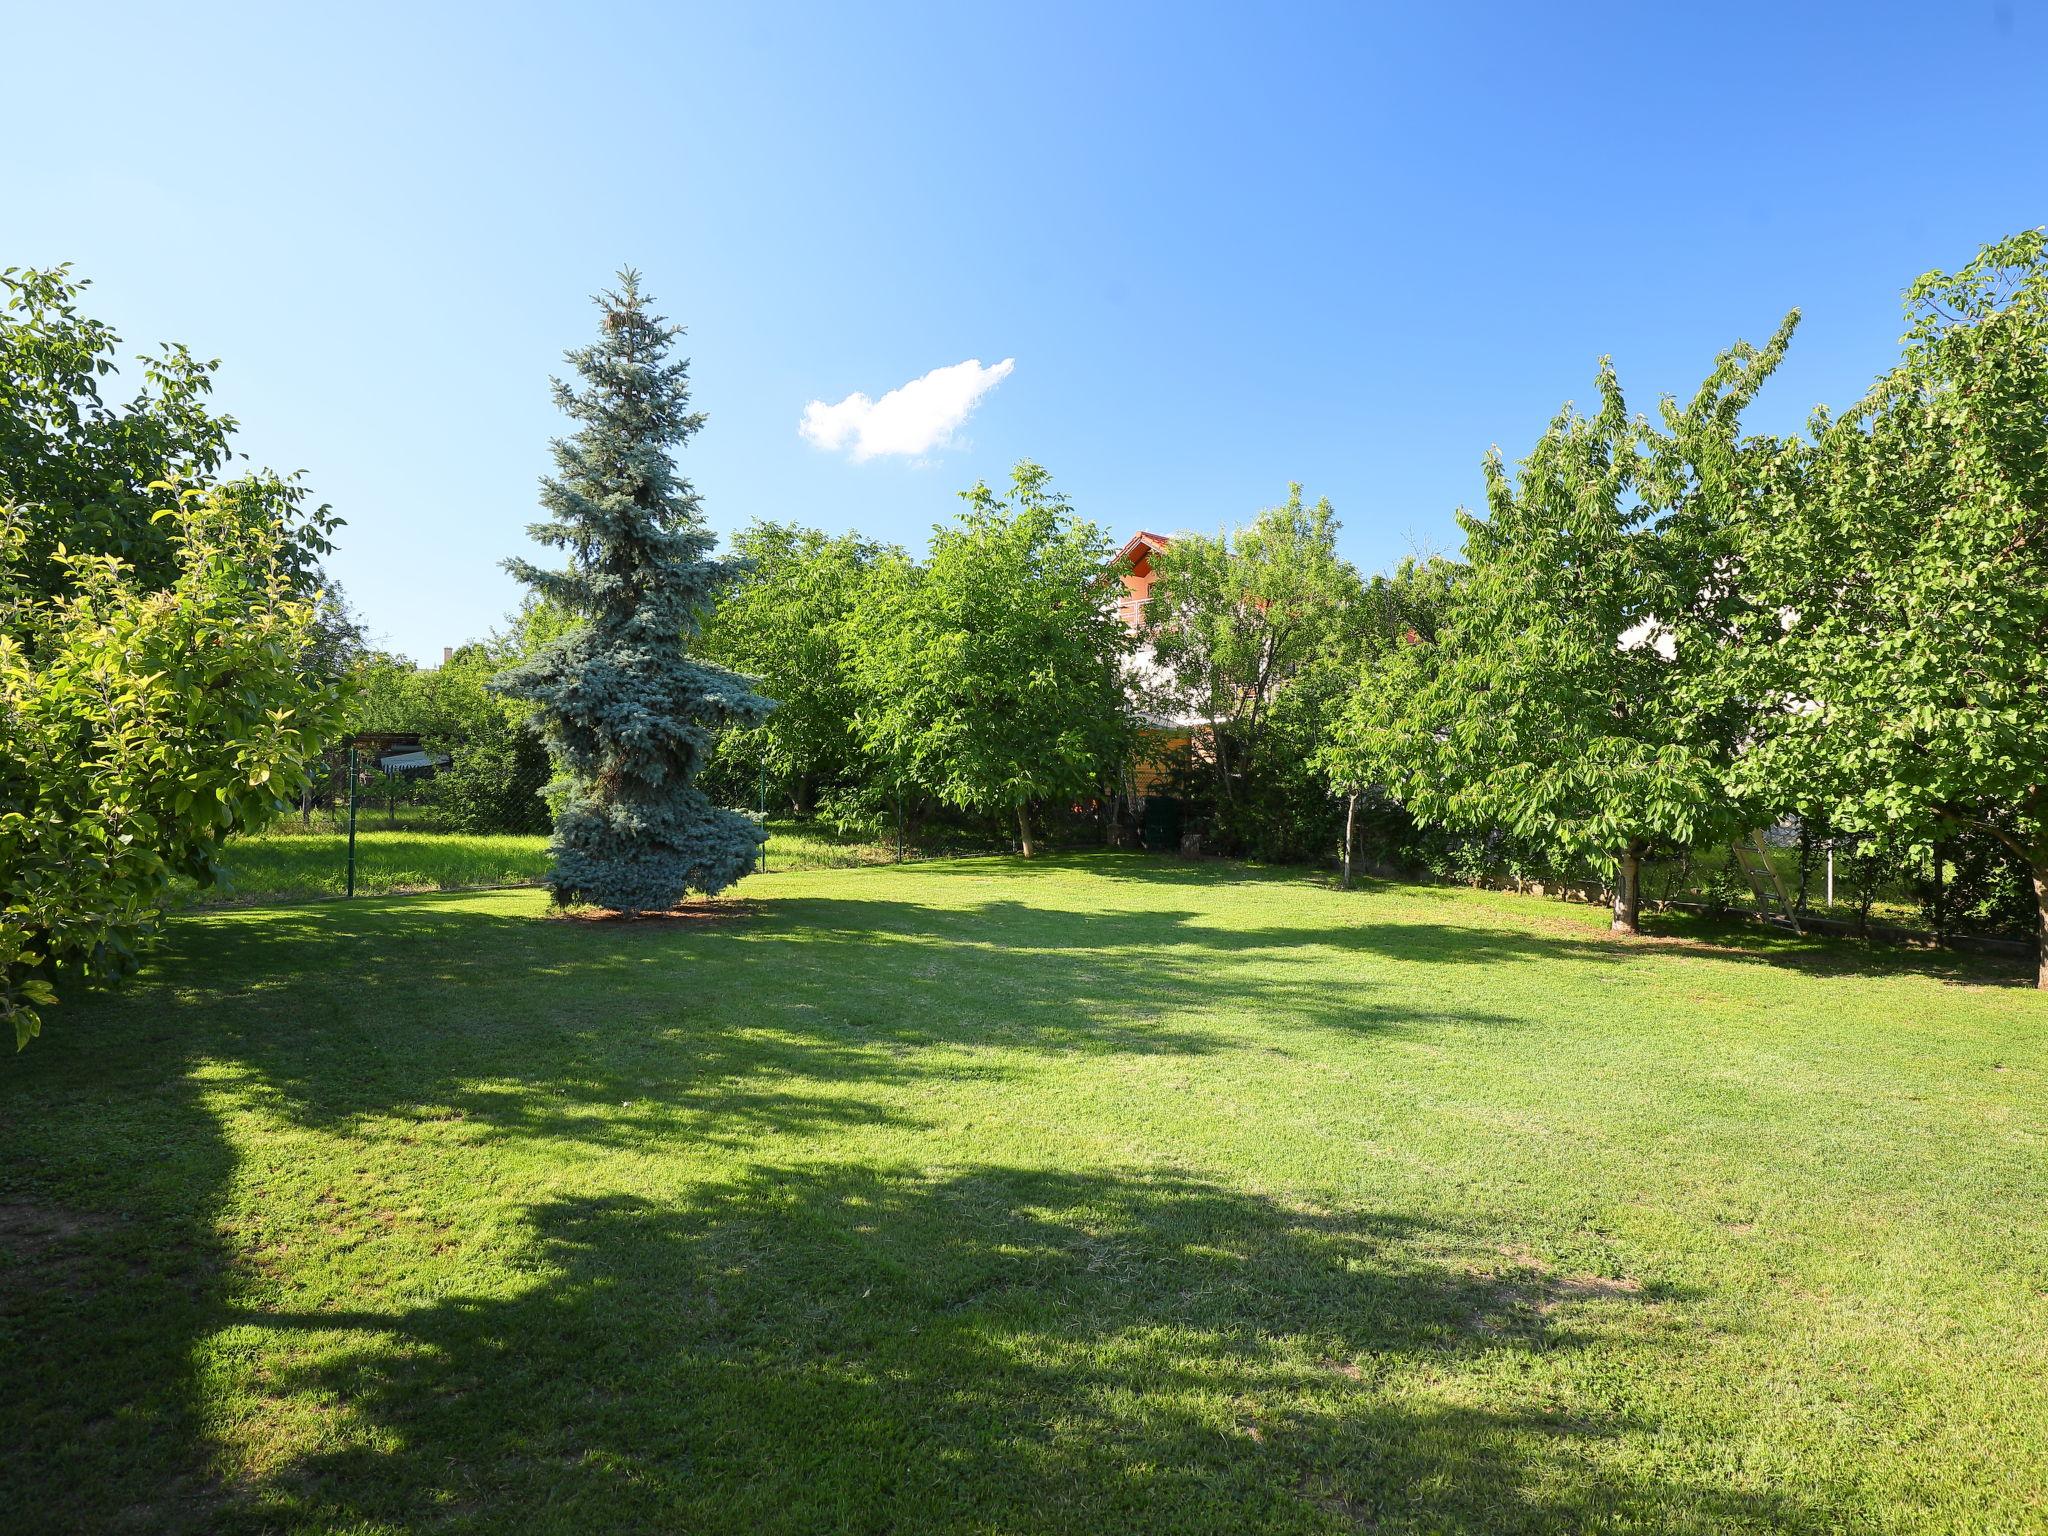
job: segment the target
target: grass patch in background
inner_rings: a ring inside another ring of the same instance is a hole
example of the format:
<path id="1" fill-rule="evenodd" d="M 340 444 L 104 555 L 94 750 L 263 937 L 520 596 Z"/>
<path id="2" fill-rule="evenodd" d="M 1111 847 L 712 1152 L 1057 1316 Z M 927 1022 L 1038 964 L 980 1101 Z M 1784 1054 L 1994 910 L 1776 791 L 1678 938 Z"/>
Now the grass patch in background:
<path id="1" fill-rule="evenodd" d="M 1906 1532 L 2040 1529 L 2048 1427 L 2048 1003 L 1996 967 L 1686 924 L 1639 943 L 1610 940 L 1600 911 L 1461 889 L 1375 886 L 1347 895 L 1299 875 L 1105 854 L 770 875 L 738 887 L 759 916 L 707 925 L 547 921 L 538 890 L 188 914 L 129 990 L 68 1002 L 0 1080 L 0 1500 L 36 1528 L 145 1531 L 699 1531 Z"/>
<path id="2" fill-rule="evenodd" d="M 359 830 L 356 841 L 356 890 L 359 895 L 514 884 L 541 880 L 547 872 L 546 837 L 533 835 L 441 833 L 417 829 Z M 194 904 L 312 899 L 344 895 L 347 866 L 347 834 L 292 829 L 236 839 L 228 848 L 229 885 L 190 895 Z"/>
<path id="3" fill-rule="evenodd" d="M 356 845 L 356 892 L 363 896 L 538 883 L 549 869 L 545 835 L 444 833 L 416 825 L 386 829 L 380 816 L 359 821 Z M 202 906 L 340 897 L 346 888 L 348 835 L 322 823 L 306 829 L 293 819 L 252 837 L 239 838 L 229 845 L 230 886 L 187 895 L 188 904 Z M 770 821 L 769 871 L 852 867 L 893 862 L 897 853 L 893 835 L 839 834 L 814 824 Z"/>

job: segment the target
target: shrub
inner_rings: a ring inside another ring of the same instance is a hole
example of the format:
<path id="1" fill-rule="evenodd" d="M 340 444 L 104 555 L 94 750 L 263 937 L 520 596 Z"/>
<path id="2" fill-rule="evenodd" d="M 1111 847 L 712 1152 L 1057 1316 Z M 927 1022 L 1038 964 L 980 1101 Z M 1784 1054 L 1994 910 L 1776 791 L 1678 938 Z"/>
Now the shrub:
<path id="1" fill-rule="evenodd" d="M 224 840 L 269 818 L 304 782 L 304 762 L 339 721 L 339 688 L 311 677 L 304 663 L 314 641 L 315 601 L 296 595 L 281 525 L 259 485 L 240 484 L 181 497 L 157 519 L 168 526 L 175 570 L 162 590 L 146 590 L 133 568 L 114 555 L 54 554 L 64 578 L 56 594 L 44 593 L 41 554 L 30 543 L 30 519 L 11 506 L 0 520 L 0 814 L 0 1020 L 13 1025 L 18 1047 L 35 1035 L 62 974 L 117 979 L 134 969 L 138 942 L 157 920 L 172 882 L 186 876 L 207 887 L 221 879 Z"/>

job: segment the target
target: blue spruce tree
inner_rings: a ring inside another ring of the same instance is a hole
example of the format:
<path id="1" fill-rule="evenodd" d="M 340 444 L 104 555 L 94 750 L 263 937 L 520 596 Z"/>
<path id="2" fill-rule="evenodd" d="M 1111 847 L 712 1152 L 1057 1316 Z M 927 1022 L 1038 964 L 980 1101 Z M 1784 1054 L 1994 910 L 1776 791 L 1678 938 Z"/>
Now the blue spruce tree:
<path id="1" fill-rule="evenodd" d="M 529 528 L 536 541 L 568 551 L 568 569 L 551 571 L 514 558 L 505 567 L 582 624 L 494 682 L 508 696 L 530 701 L 556 766 L 552 888 L 557 903 L 583 902 L 627 912 L 665 912 L 694 890 L 713 895 L 748 872 L 765 834 L 751 817 L 713 805 L 693 783 L 723 725 L 758 723 L 773 707 L 740 675 L 687 654 L 705 618 L 738 567 L 713 556 L 714 538 L 703 524 L 698 495 L 669 458 L 706 419 L 689 408 L 688 362 L 667 356 L 682 328 L 653 313 L 630 268 L 597 301 L 603 316 L 599 341 L 566 354 L 583 386 L 554 381 L 555 402 L 579 427 L 551 445 L 559 473 L 543 480 L 541 503 L 551 518 Z"/>

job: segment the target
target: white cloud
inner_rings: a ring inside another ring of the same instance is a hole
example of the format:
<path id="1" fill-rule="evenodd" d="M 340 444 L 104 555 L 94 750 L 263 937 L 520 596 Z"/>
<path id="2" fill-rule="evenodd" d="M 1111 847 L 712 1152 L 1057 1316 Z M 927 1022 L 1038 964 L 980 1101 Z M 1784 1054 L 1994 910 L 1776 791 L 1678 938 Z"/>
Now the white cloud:
<path id="1" fill-rule="evenodd" d="M 826 450 L 848 449 L 856 462 L 888 454 L 915 458 L 952 445 L 954 436 L 983 397 L 1014 370 L 1013 357 L 985 368 L 977 358 L 939 368 L 887 392 L 877 401 L 858 391 L 833 405 L 815 399 L 807 405 L 798 429 L 801 437 Z"/>

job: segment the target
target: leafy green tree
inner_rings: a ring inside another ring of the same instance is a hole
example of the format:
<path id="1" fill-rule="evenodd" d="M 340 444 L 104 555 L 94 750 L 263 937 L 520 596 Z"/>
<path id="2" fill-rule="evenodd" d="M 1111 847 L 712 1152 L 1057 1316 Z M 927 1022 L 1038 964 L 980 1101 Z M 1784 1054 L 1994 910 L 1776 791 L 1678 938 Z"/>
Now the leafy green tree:
<path id="1" fill-rule="evenodd" d="M 530 528 L 536 541 L 569 551 L 569 568 L 553 572 L 516 559 L 506 566 L 555 607 L 584 621 L 492 683 L 509 697 L 528 701 L 559 770 L 551 884 L 556 899 L 636 912 L 669 910 L 693 890 L 714 894 L 748 872 L 765 833 L 750 817 L 714 806 L 694 782 L 726 723 L 755 724 L 773 708 L 739 674 L 688 653 L 735 568 L 716 557 L 694 488 L 676 472 L 670 454 L 698 431 L 705 418 L 689 408 L 687 362 L 668 358 L 679 328 L 654 315 L 631 269 L 597 300 L 603 316 L 598 342 L 567 354 L 584 387 L 555 382 L 556 404 L 579 425 L 577 433 L 552 445 L 559 473 L 544 482 L 542 502 L 552 518 Z"/>
<path id="2" fill-rule="evenodd" d="M 1435 644 L 1448 618 L 1459 586 L 1467 573 L 1463 563 L 1437 553 L 1405 557 L 1391 574 L 1376 574 L 1367 582 L 1360 612 L 1364 654 L 1368 658 L 1401 652 L 1418 644 Z"/>
<path id="3" fill-rule="evenodd" d="M 759 726 L 727 732 L 718 745 L 719 766 L 738 792 L 750 795 L 762 775 L 799 815 L 823 808 L 837 821 L 858 820 L 877 807 L 866 790 L 870 767 L 854 724 L 859 702 L 847 664 L 847 626 L 877 562 L 901 552 L 851 533 L 835 537 L 791 524 L 755 522 L 733 538 L 732 553 L 745 569 L 704 628 L 703 654 L 750 677 L 778 702 L 775 711 Z"/>
<path id="4" fill-rule="evenodd" d="M 1613 884 L 1615 930 L 1638 931 L 1640 862 L 1649 851 L 1732 831 L 1757 812 L 1729 790 L 1729 768 L 1750 724 L 1728 683 L 1727 649 L 1754 602 L 1735 588 L 1729 565 L 1730 532 L 1783 450 L 1779 443 L 1740 437 L 1739 414 L 1782 357 L 1796 314 L 1761 348 L 1733 347 L 1685 408 L 1665 402 L 1663 435 L 1629 414 L 1612 368 L 1602 362 L 1597 414 L 1563 410 L 1513 477 L 1496 451 L 1487 457 L 1488 515 L 1460 514 L 1469 566 L 1441 644 L 1419 654 L 1399 680 L 1398 713 L 1361 738 L 1369 761 L 1412 812 L 1454 826 L 1501 829 L 1601 871 Z"/>
<path id="5" fill-rule="evenodd" d="M 936 528 L 926 565 L 885 555 L 862 590 L 850 633 L 851 674 L 860 699 L 856 728 L 886 779 L 918 788 L 959 809 L 1012 816 L 1024 855 L 1035 853 L 1031 808 L 1044 801 L 1088 796 L 1128 760 L 1135 736 L 1123 670 L 1131 642 L 1114 609 L 1114 549 L 1098 526 L 1077 517 L 1043 468 L 1026 460 L 1015 467 L 1008 497 L 980 483 L 962 495 L 968 505 L 954 526 Z"/>
<path id="6" fill-rule="evenodd" d="M 307 660 L 308 669 L 316 676 L 328 680 L 341 679 L 358 669 L 372 654 L 367 627 L 332 577 L 322 576 L 320 588 L 315 595 L 315 641 Z"/>
<path id="7" fill-rule="evenodd" d="M 401 796 L 430 824 L 467 833 L 544 833 L 551 823 L 542 792 L 551 777 L 546 749 L 526 720 L 527 710 L 490 687 L 494 678 L 520 660 L 495 641 L 458 646 L 437 668 L 420 668 L 404 657 L 379 654 L 364 658 L 353 673 L 357 685 L 350 710 L 348 732 L 417 732 L 426 751 L 447 756 L 451 762 L 431 776 L 404 784 Z"/>
<path id="8" fill-rule="evenodd" d="M 1355 621 L 1359 634 L 1357 676 L 1339 703 L 1330 711 L 1311 761 L 1345 805 L 1341 876 L 1346 889 L 1351 885 L 1360 801 L 1369 794 L 1384 797 L 1383 786 L 1397 777 L 1418 746 L 1406 736 L 1416 699 L 1431 675 L 1438 640 L 1465 567 L 1442 557 L 1406 558 L 1391 575 L 1375 575 L 1367 585 Z"/>
<path id="9" fill-rule="evenodd" d="M 1333 832 L 1328 791 L 1311 766 L 1314 752 L 1355 673 L 1363 588 L 1356 571 L 1336 550 L 1337 521 L 1327 498 L 1309 506 L 1295 483 L 1285 504 L 1264 510 L 1249 526 L 1214 537 L 1183 535 L 1156 558 L 1147 635 L 1167 682 L 1161 703 L 1169 713 L 1206 722 L 1186 767 L 1211 804 L 1214 830 L 1223 846 L 1270 857 L 1296 857 L 1326 848 Z"/>
<path id="10" fill-rule="evenodd" d="M 1931 840 L 1959 830 L 1993 838 L 2031 873 L 2042 945 L 2039 984 L 2048 988 L 2048 243 L 2037 229 L 1988 246 L 1958 273 L 1928 272 L 1907 291 L 1908 332 L 1901 360 L 1841 419 L 1815 418 L 1813 449 L 1778 476 L 1745 527 L 1746 577 L 1784 632 L 1748 655 L 1751 690 L 1762 702 L 1760 739 L 1739 765 L 1743 781 L 1808 805 L 1817 802 L 1843 832 Z"/>
<path id="11" fill-rule="evenodd" d="M 175 880 L 212 884 L 225 874 L 224 842 L 274 815 L 304 783 L 304 763 L 340 724 L 341 692 L 306 665 L 316 640 L 314 602 L 298 593 L 285 536 L 260 489 L 232 484 L 206 493 L 188 492 L 159 514 L 176 569 L 148 585 L 112 554 L 41 555 L 32 541 L 32 518 L 11 507 L 0 511 L 0 1013 L 22 1045 L 37 1032 L 64 974 L 116 980 L 135 967 L 138 941 L 154 926 Z M 53 557 L 63 591 L 45 595 Z"/>
<path id="12" fill-rule="evenodd" d="M 183 345 L 169 344 L 139 358 L 143 384 L 125 404 L 106 398 L 117 381 L 118 336 L 109 325 L 79 312 L 86 285 L 61 266 L 47 270 L 9 268 L 0 274 L 0 504 L 12 504 L 22 535 L 16 578 L 30 594 L 47 598 L 66 590 L 73 574 L 57 553 L 116 555 L 144 591 L 167 587 L 181 577 L 175 520 L 160 516 L 175 507 L 176 488 L 210 487 L 230 461 L 235 421 L 208 408 L 216 361 L 200 361 Z M 240 483 L 234 498 L 247 512 L 270 516 L 282 530 L 280 557 L 297 591 L 310 596 L 325 586 L 318 567 L 340 522 L 325 506 L 311 506 L 299 481 L 266 474 Z"/>
<path id="13" fill-rule="evenodd" d="M 452 830 L 476 833 L 534 833 L 551 831 L 551 818 L 543 793 L 551 778 L 547 750 L 525 711 L 490 686 L 495 678 L 520 662 L 487 642 L 458 647 L 437 668 L 421 673 L 422 692 L 431 709 L 422 744 L 430 750 L 448 755 L 452 761 L 429 781 L 429 810 L 436 821 Z"/>
<path id="14" fill-rule="evenodd" d="M 487 642 L 494 654 L 517 660 L 534 655 L 549 645 L 568 636 L 582 625 L 583 619 L 534 592 L 523 595 L 505 630 L 493 632 Z"/>

